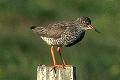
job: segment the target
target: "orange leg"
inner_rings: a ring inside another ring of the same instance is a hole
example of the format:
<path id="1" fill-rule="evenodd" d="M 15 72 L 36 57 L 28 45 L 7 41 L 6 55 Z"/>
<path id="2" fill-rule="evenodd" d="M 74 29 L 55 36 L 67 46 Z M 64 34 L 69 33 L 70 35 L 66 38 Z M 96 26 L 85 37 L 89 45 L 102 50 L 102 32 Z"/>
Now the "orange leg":
<path id="1" fill-rule="evenodd" d="M 56 62 L 54 52 L 54 47 L 52 45 L 51 50 L 51 54 L 54 67 L 56 64 Z"/>
<path id="2" fill-rule="evenodd" d="M 54 52 L 54 47 L 52 45 L 51 49 L 51 53 L 53 65 L 52 71 L 54 68 L 54 71 L 56 67 L 61 67 L 66 68 L 64 67 L 69 66 L 71 65 L 66 65 L 66 64 L 62 56 L 61 52 L 61 48 L 59 47 L 58 46 L 57 50 L 60 56 L 62 63 L 62 65 L 58 65 L 57 66 L 55 57 Z"/>
<path id="3" fill-rule="evenodd" d="M 58 47 L 57 50 L 60 56 L 62 63 L 63 67 L 67 66 L 66 65 L 65 60 L 63 59 L 61 51 L 62 51 L 61 47 Z"/>
<path id="4" fill-rule="evenodd" d="M 52 45 L 51 49 L 51 53 L 53 65 L 53 69 L 52 67 L 51 71 L 53 70 L 57 71 L 56 70 L 55 68 L 60 67 L 64 67 L 62 65 L 58 65 L 57 66 L 55 57 L 54 52 L 54 47 Z"/>

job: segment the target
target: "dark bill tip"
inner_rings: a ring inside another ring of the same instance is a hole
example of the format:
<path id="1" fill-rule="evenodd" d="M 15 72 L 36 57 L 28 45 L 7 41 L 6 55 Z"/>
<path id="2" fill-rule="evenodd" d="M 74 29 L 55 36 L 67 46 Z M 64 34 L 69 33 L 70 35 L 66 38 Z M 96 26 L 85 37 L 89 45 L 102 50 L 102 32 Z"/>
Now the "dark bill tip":
<path id="1" fill-rule="evenodd" d="M 97 33 L 101 33 L 98 29 L 94 28 Z"/>

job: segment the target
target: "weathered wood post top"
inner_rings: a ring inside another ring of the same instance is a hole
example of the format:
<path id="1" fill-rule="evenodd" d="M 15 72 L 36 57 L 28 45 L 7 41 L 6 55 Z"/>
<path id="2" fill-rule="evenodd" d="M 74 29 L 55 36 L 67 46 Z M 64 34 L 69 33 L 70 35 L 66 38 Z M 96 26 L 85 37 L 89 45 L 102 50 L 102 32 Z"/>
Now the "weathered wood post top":
<path id="1" fill-rule="evenodd" d="M 53 67 L 44 65 L 40 65 L 39 67 L 38 65 L 37 72 L 37 80 L 76 80 L 76 68 L 72 66 L 66 67 L 65 68 L 65 69 L 61 67 L 55 68 L 55 69 L 54 71 Z"/>

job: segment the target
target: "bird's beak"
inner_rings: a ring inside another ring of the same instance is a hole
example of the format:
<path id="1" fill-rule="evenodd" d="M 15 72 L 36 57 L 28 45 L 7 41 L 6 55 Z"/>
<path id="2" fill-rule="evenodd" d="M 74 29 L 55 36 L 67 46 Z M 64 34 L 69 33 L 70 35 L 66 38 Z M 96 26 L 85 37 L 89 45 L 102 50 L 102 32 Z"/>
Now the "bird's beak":
<path id="1" fill-rule="evenodd" d="M 96 28 L 96 27 L 90 24 L 89 26 L 88 24 L 88 31 L 89 29 L 93 29 L 97 32 L 99 33 L 101 32 L 97 29 Z"/>

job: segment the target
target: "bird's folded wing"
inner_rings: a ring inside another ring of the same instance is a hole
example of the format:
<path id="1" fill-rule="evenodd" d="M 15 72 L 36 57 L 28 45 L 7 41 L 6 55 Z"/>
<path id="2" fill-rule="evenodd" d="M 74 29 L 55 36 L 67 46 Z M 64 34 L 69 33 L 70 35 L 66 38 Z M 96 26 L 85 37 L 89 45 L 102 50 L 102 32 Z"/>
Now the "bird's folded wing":
<path id="1" fill-rule="evenodd" d="M 59 23 L 55 24 L 50 24 L 46 27 L 37 27 L 33 30 L 36 32 L 41 36 L 43 37 L 52 38 L 56 39 L 61 37 L 61 36 L 67 28 L 74 26 L 73 25 L 69 23 Z"/>

